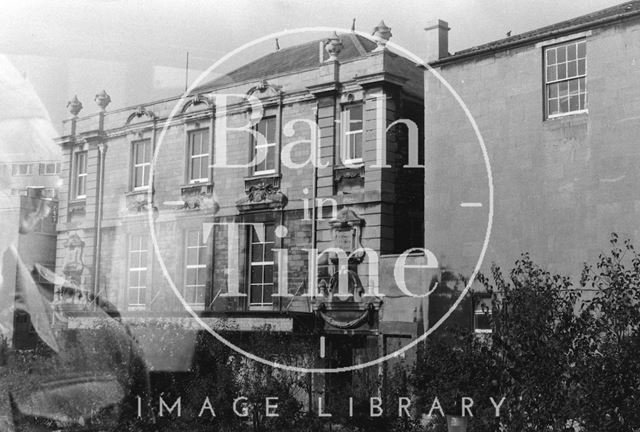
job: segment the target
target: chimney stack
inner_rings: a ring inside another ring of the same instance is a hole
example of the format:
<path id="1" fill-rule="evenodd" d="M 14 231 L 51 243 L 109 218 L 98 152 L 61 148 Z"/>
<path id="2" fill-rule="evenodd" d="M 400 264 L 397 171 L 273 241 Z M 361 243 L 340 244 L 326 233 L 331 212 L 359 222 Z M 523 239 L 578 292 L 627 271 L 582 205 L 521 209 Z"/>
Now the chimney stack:
<path id="1" fill-rule="evenodd" d="M 424 30 L 427 32 L 426 47 L 424 51 L 423 58 L 427 63 L 441 59 L 449 56 L 448 47 L 448 32 L 450 29 L 447 22 L 439 19 L 432 21 Z"/>

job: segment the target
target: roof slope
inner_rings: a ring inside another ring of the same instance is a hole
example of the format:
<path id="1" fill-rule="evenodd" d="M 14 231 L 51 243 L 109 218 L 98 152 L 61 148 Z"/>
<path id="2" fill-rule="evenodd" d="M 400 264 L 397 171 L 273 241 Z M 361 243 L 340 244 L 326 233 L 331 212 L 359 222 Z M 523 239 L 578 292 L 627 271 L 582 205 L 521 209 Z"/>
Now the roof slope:
<path id="1" fill-rule="evenodd" d="M 483 53 L 496 51 L 542 39 L 559 34 L 577 30 L 582 27 L 594 26 L 616 20 L 633 16 L 640 15 L 640 0 L 634 0 L 594 12 L 534 30 L 463 50 L 457 52 L 453 55 L 434 62 L 431 64 L 442 64 Z"/>
<path id="2" fill-rule="evenodd" d="M 194 92 L 210 89 L 224 87 L 238 83 L 254 80 L 259 80 L 279 75 L 317 67 L 321 64 L 319 44 L 321 40 L 313 41 L 275 51 L 230 72 L 224 76 L 205 83 L 195 89 Z M 343 43 L 343 48 L 339 55 L 340 62 L 360 57 L 376 48 L 376 44 L 366 38 L 353 33 L 339 35 Z M 323 51 L 324 59 L 328 58 L 328 54 Z"/>

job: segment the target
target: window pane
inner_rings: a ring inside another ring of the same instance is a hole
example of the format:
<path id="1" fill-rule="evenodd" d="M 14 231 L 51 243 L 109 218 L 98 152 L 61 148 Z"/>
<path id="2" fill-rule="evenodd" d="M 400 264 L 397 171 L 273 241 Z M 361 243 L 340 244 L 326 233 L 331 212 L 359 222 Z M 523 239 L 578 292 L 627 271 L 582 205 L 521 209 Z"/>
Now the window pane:
<path id="1" fill-rule="evenodd" d="M 564 97 L 560 99 L 560 108 L 559 106 L 560 112 L 564 113 L 568 112 L 568 98 L 566 97 Z"/>
<path id="2" fill-rule="evenodd" d="M 193 268 L 189 268 L 187 269 L 186 270 L 186 285 L 193 285 L 197 284 L 197 269 Z"/>
<path id="3" fill-rule="evenodd" d="M 268 265 L 264 267 L 264 282 L 269 283 L 273 283 L 273 267 L 272 265 Z"/>
<path id="4" fill-rule="evenodd" d="M 138 289 L 129 288 L 129 304 L 139 304 L 138 297 Z"/>
<path id="5" fill-rule="evenodd" d="M 250 303 L 256 304 L 258 303 L 262 303 L 262 289 L 261 285 L 251 285 L 250 288 Z"/>
<path id="6" fill-rule="evenodd" d="M 251 247 L 251 261 L 254 262 L 262 262 L 263 258 L 263 245 L 261 244 L 252 244 Z"/>
<path id="7" fill-rule="evenodd" d="M 570 111 L 575 111 L 580 109 L 579 106 L 579 102 L 577 94 L 576 96 L 571 96 L 569 106 Z"/>
<path id="8" fill-rule="evenodd" d="M 198 258 L 197 248 L 193 248 L 189 247 L 191 248 L 187 248 L 187 253 L 186 264 L 190 266 L 195 265 L 197 264 Z"/>
<path id="9" fill-rule="evenodd" d="M 559 95 L 562 96 L 567 96 L 568 94 L 568 83 L 566 82 L 561 82 L 563 83 L 559 83 Z"/>
<path id="10" fill-rule="evenodd" d="M 548 107 L 548 115 L 553 115 L 558 113 L 558 100 L 556 99 L 552 99 L 554 100 L 549 100 Z"/>
<path id="11" fill-rule="evenodd" d="M 349 106 L 348 111 L 349 123 L 347 127 L 347 131 L 351 131 L 362 130 L 362 122 L 363 110 L 362 105 Z"/>
<path id="12" fill-rule="evenodd" d="M 194 303 L 204 303 L 204 290 L 202 287 L 198 287 L 198 288 L 196 291 L 196 296 L 194 300 Z"/>
<path id="13" fill-rule="evenodd" d="M 551 66 L 547 67 L 547 82 L 554 81 L 557 79 L 556 66 Z"/>
<path id="14" fill-rule="evenodd" d="M 575 77 L 577 74 L 577 63 L 576 61 L 572 61 L 568 63 L 568 77 Z"/>
<path id="15" fill-rule="evenodd" d="M 569 44 L 567 48 L 567 59 L 570 60 L 575 60 L 576 58 L 576 44 Z"/>
<path id="16" fill-rule="evenodd" d="M 558 95 L 558 86 L 560 86 L 556 83 L 557 84 L 552 84 L 548 86 L 549 91 L 548 94 L 549 98 L 556 98 Z"/>
<path id="17" fill-rule="evenodd" d="M 578 74 L 580 75 L 584 75 L 586 72 L 586 60 L 582 59 L 580 60 L 578 60 Z"/>
<path id="18" fill-rule="evenodd" d="M 200 178 L 207 178 L 209 177 L 208 172 L 208 167 L 209 163 L 208 161 L 208 157 L 201 157 L 200 160 L 200 170 L 199 168 L 200 174 Z"/>
<path id="19" fill-rule="evenodd" d="M 484 330 L 491 329 L 491 321 L 490 314 L 479 313 L 475 313 L 475 329 L 482 329 Z"/>
<path id="20" fill-rule="evenodd" d="M 275 169 L 275 155 L 276 147 L 271 145 L 268 149 L 267 157 L 265 162 L 266 164 L 266 168 L 267 170 L 271 170 Z"/>
<path id="21" fill-rule="evenodd" d="M 198 264 L 201 265 L 206 265 L 207 263 L 207 251 L 205 247 L 201 247 L 200 249 L 199 247 L 198 258 Z"/>
<path id="22" fill-rule="evenodd" d="M 268 143 L 275 143 L 276 141 L 276 126 L 275 117 L 273 117 L 265 119 L 266 127 L 266 133 L 265 137 L 266 137 Z"/>
<path id="23" fill-rule="evenodd" d="M 203 285 L 206 283 L 207 279 L 207 269 L 205 268 L 199 268 L 197 271 L 197 277 L 198 285 Z"/>
<path id="24" fill-rule="evenodd" d="M 149 185 L 149 175 L 150 171 L 148 167 L 148 165 L 146 165 L 142 167 L 143 175 L 143 181 L 142 186 L 146 186 Z"/>
<path id="25" fill-rule="evenodd" d="M 265 250 L 264 260 L 267 262 L 272 262 L 273 260 L 273 249 L 274 245 L 273 243 L 269 243 L 264 246 Z"/>
<path id="26" fill-rule="evenodd" d="M 557 47 L 557 62 L 560 63 L 565 62 L 566 60 L 566 46 L 559 46 L 561 47 Z"/>
<path id="27" fill-rule="evenodd" d="M 264 286 L 263 291 L 263 302 L 266 303 L 272 303 L 273 284 L 268 284 Z"/>
<path id="28" fill-rule="evenodd" d="M 579 95 L 579 99 L 580 109 L 586 109 L 586 94 L 582 93 Z"/>
<path id="29" fill-rule="evenodd" d="M 352 156 L 354 158 L 362 158 L 362 134 L 358 133 L 358 134 L 354 135 L 354 152 Z"/>
<path id="30" fill-rule="evenodd" d="M 572 95 L 577 95 L 578 91 L 578 80 L 576 79 L 569 81 L 569 94 Z"/>
<path id="31" fill-rule="evenodd" d="M 135 170 L 135 177 L 134 186 L 136 187 L 140 187 L 144 185 L 143 180 L 143 172 L 142 167 L 136 167 Z"/>
<path id="32" fill-rule="evenodd" d="M 566 63 L 564 63 L 558 65 L 558 71 L 557 69 L 558 77 L 556 78 L 561 79 L 565 79 L 566 77 Z"/>
<path id="33" fill-rule="evenodd" d="M 547 65 L 551 65 L 556 63 L 556 54 L 555 49 L 552 48 L 547 50 Z"/>
<path id="34" fill-rule="evenodd" d="M 269 243 L 273 243 L 274 241 L 274 226 L 270 224 L 266 224 L 264 225 L 265 233 L 265 242 Z"/>
<path id="35" fill-rule="evenodd" d="M 191 173 L 190 178 L 192 180 L 201 178 L 200 177 L 200 164 L 198 163 L 198 159 L 194 158 L 191 159 L 190 170 Z"/>
<path id="36" fill-rule="evenodd" d="M 578 43 L 578 58 L 585 58 L 586 56 L 586 42 L 582 41 L 583 42 Z"/>

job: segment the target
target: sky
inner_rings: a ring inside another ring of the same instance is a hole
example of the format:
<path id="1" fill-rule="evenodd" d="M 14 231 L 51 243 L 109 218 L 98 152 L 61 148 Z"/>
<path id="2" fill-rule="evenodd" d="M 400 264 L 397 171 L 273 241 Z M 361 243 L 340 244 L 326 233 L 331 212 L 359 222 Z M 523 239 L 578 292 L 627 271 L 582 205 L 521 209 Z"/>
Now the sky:
<path id="1" fill-rule="evenodd" d="M 188 78 L 189 83 L 223 55 L 252 40 L 281 30 L 320 26 L 350 28 L 355 17 L 357 30 L 369 32 L 383 19 L 392 30 L 392 41 L 418 54 L 425 41 L 424 27 L 438 18 L 449 22 L 449 51 L 453 52 L 505 37 L 510 30 L 513 35 L 618 4 L 620 0 L 369 0 L 340 1 L 336 0 L 84 0 L 0 0 L 3 5 L 0 17 L 0 53 L 7 55 L 21 73 L 31 82 L 47 108 L 55 127 L 59 127 L 62 120 L 69 117 L 64 106 L 76 94 L 85 107 L 81 115 L 96 112 L 93 96 L 104 89 L 112 96 L 111 110 L 181 94 Z M 297 43 L 295 38 L 288 38 L 280 42 L 283 47 Z M 273 50 L 276 43 L 268 41 L 260 49 Z M 189 74 L 185 73 L 187 52 L 189 56 Z"/>

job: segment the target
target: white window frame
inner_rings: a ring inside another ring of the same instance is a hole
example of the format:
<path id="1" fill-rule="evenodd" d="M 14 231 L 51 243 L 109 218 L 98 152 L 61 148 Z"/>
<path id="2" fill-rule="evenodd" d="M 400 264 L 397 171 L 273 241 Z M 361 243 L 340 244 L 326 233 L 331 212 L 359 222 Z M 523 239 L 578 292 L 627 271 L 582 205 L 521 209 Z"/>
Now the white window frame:
<path id="1" fill-rule="evenodd" d="M 206 257 L 207 249 L 207 245 L 203 241 L 202 230 L 188 230 L 185 234 L 185 252 L 184 261 L 185 265 L 184 282 L 184 287 L 183 296 L 186 302 L 191 306 L 195 308 L 204 308 L 206 291 L 206 273 L 205 276 L 205 281 L 198 280 L 199 270 L 208 268 L 205 261 L 205 264 L 200 264 L 200 258 L 202 253 L 204 253 Z M 187 289 L 194 289 L 195 291 L 194 299 L 198 299 L 198 290 L 202 290 L 202 302 L 192 302 L 191 299 L 187 294 Z M 189 270 L 194 270 L 196 273 L 196 284 L 188 284 L 188 276 Z M 196 262 L 191 264 L 189 262 L 189 250 L 193 249 L 196 249 Z M 190 234 L 194 233 L 196 233 L 197 245 L 189 245 Z"/>
<path id="2" fill-rule="evenodd" d="M 75 153 L 74 160 L 74 199 L 85 199 L 86 197 L 87 176 L 88 168 L 88 151 L 79 151 Z M 82 192 L 84 193 L 79 193 L 80 187 L 82 184 Z M 83 159 L 83 163 L 81 165 L 80 161 L 81 157 Z M 79 170 L 83 166 L 83 171 Z"/>
<path id="3" fill-rule="evenodd" d="M 363 163 L 364 145 L 364 105 L 361 101 L 355 103 L 347 104 L 342 106 L 341 115 L 341 159 L 343 164 L 348 165 L 357 165 Z M 358 106 L 362 111 L 362 118 L 361 120 L 362 128 L 355 130 L 349 130 L 350 120 L 350 110 Z M 361 149 L 362 154 L 358 157 L 352 157 L 352 151 L 355 152 L 355 148 L 351 150 L 351 136 L 361 135 Z"/>
<path id="4" fill-rule="evenodd" d="M 193 184 L 207 182 L 209 181 L 210 151 L 210 145 L 209 128 L 202 128 L 188 131 L 187 136 L 187 154 L 187 175 L 189 184 Z M 194 159 L 201 159 L 206 157 L 207 161 L 205 173 L 206 177 L 201 176 L 197 178 L 194 178 L 193 173 L 193 165 Z M 199 135 L 204 135 L 202 150 L 207 152 L 196 154 L 193 151 L 194 137 Z"/>
<path id="5" fill-rule="evenodd" d="M 277 169 L 277 147 L 278 133 L 277 116 L 273 115 L 274 116 L 264 116 L 254 127 L 254 133 L 258 133 L 259 124 L 268 120 L 273 120 L 275 130 L 274 133 L 274 141 L 270 143 L 264 134 L 265 141 L 261 143 L 257 143 L 254 135 L 252 139 L 252 156 L 255 161 L 256 155 L 257 157 L 258 150 L 264 148 L 267 152 L 266 156 L 263 162 L 266 162 L 269 156 L 269 149 L 273 147 L 274 151 L 273 157 L 274 168 L 272 169 L 258 170 L 258 164 L 252 166 L 253 175 L 262 175 L 275 174 Z"/>
<path id="6" fill-rule="evenodd" d="M 151 182 L 150 176 L 151 162 L 151 156 L 153 152 L 150 139 L 144 139 L 132 142 L 132 165 L 131 180 L 132 190 L 136 191 L 148 189 Z M 139 146 L 142 146 L 143 150 L 143 155 L 142 162 L 136 162 L 137 151 Z M 136 185 L 136 175 L 139 169 L 141 172 L 142 185 Z M 145 173 L 147 176 L 147 180 L 145 184 Z M 146 150 L 148 147 L 148 155 Z"/>
<path id="7" fill-rule="evenodd" d="M 587 40 L 585 36 L 568 40 L 559 41 L 552 45 L 543 46 L 544 103 L 544 111 L 546 119 L 551 119 L 571 115 L 579 114 L 588 112 L 588 65 Z M 566 82 L 567 88 L 567 112 L 560 112 L 560 101 L 565 98 L 560 95 L 560 89 L 557 90 L 557 96 L 552 98 L 550 96 L 551 86 L 559 86 Z M 578 105 L 577 109 L 571 110 L 571 99 L 572 97 L 570 87 L 572 82 L 577 82 L 578 88 L 576 96 L 578 101 Z M 568 53 L 567 48 L 570 46 L 575 46 L 576 54 L 576 59 L 568 60 Z M 558 112 L 552 114 L 549 105 L 551 100 L 557 100 Z M 558 61 L 558 48 L 563 48 L 567 54 L 562 62 Z M 576 74 L 569 76 L 569 63 L 575 61 L 576 63 Z M 579 57 L 579 44 L 584 44 L 585 48 L 585 52 L 584 57 Z M 559 78 L 558 67 L 560 66 L 564 67 L 565 73 L 563 78 Z M 555 62 L 549 63 L 549 52 L 554 52 Z M 584 60 L 584 69 L 583 74 L 579 73 L 580 66 L 580 60 Z M 556 73 L 555 78 L 550 75 L 550 68 Z M 580 107 L 580 96 L 583 95 L 583 105 Z"/>
<path id="8" fill-rule="evenodd" d="M 128 310 L 145 310 L 147 306 L 146 297 L 147 299 L 147 293 L 149 273 L 149 253 L 148 236 L 141 234 L 131 234 L 128 239 L 127 262 L 127 306 Z M 137 267 L 132 267 L 132 260 L 133 254 L 142 255 L 142 252 L 147 256 L 143 263 L 140 255 L 138 258 L 140 262 Z M 135 272 L 139 274 L 138 285 L 132 285 L 131 273 Z M 131 303 L 131 298 L 130 294 L 131 290 L 137 290 L 137 303 Z M 142 285 L 139 283 L 145 283 Z"/>
<path id="9" fill-rule="evenodd" d="M 53 161 L 51 162 L 40 162 L 39 165 L 39 175 L 48 176 L 54 175 L 58 175 L 60 172 L 60 163 L 58 162 Z M 50 171 L 49 168 L 53 168 Z"/>
<path id="10" fill-rule="evenodd" d="M 275 277 L 275 264 L 273 260 L 269 261 L 265 260 L 266 256 L 266 252 L 268 245 L 275 247 L 275 237 L 272 242 L 266 242 L 266 234 L 267 230 L 274 230 L 274 224 L 258 224 L 255 226 L 249 226 L 249 236 L 248 261 L 249 261 L 247 278 L 249 287 L 248 298 L 249 307 L 254 309 L 263 308 L 270 308 L 273 304 L 273 294 L 276 288 L 275 279 L 270 283 L 266 283 L 264 277 L 264 271 L 265 267 L 271 266 L 272 270 L 272 277 Z M 255 283 L 251 280 L 252 268 L 258 266 L 262 268 L 262 282 Z M 262 261 L 253 261 L 253 250 L 254 244 L 260 244 L 263 246 Z M 261 290 L 261 297 L 262 301 L 258 303 L 252 303 L 252 292 L 254 285 Z M 263 242 L 258 241 L 254 241 L 254 229 L 264 229 L 263 236 Z M 272 285 L 272 296 L 269 302 L 265 302 L 265 285 Z"/>
<path id="11" fill-rule="evenodd" d="M 12 164 L 12 176 L 31 176 L 33 171 L 32 170 L 32 164 L 30 163 L 16 163 Z M 26 169 L 24 173 L 20 172 L 22 167 L 26 167 Z"/>

